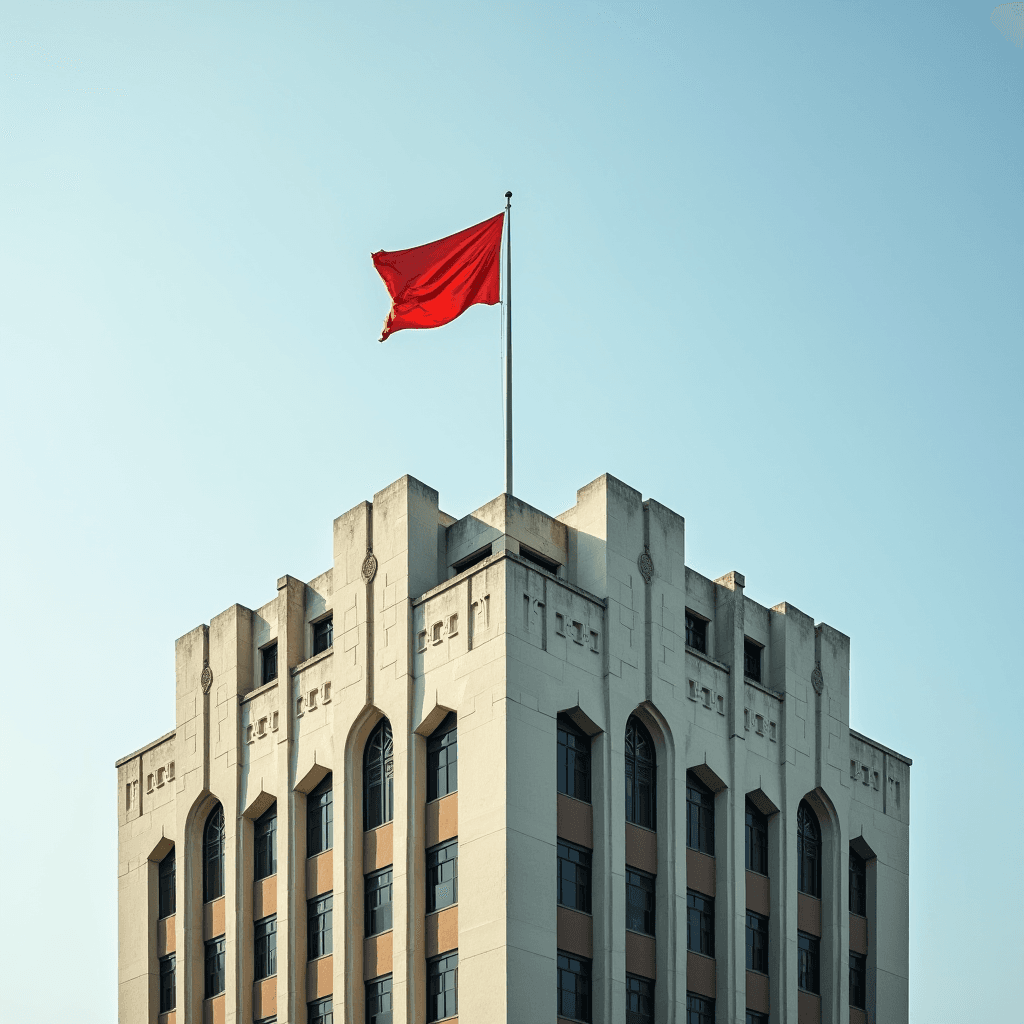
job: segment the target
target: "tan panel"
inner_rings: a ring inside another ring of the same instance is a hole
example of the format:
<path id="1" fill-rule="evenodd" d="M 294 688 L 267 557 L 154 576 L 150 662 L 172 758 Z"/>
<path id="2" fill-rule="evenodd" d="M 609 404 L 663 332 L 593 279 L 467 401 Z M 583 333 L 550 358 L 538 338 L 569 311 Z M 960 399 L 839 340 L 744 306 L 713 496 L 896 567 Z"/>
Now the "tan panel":
<path id="1" fill-rule="evenodd" d="M 432 801 L 426 805 L 426 834 L 425 845 L 429 848 L 458 835 L 458 792 L 448 795 L 438 800 Z"/>
<path id="2" fill-rule="evenodd" d="M 866 1012 L 862 1009 L 851 1007 L 850 1010 L 850 1024 L 868 1024 Z"/>
<path id="3" fill-rule="evenodd" d="M 866 918 L 850 913 L 850 928 L 849 945 L 850 951 L 863 954 L 867 954 L 868 950 L 868 923 Z"/>
<path id="4" fill-rule="evenodd" d="M 821 937 L 821 901 L 804 893 L 798 893 L 798 911 L 797 926 L 799 930 L 815 936 Z"/>
<path id="5" fill-rule="evenodd" d="M 157 922 L 157 956 L 161 957 L 176 950 L 175 925 L 175 916 L 172 915 Z"/>
<path id="6" fill-rule="evenodd" d="M 277 878 L 276 874 L 253 882 L 253 919 L 258 920 L 277 913 Z"/>
<path id="7" fill-rule="evenodd" d="M 557 906 L 557 948 L 589 959 L 593 958 L 593 916 L 561 906 Z"/>
<path id="8" fill-rule="evenodd" d="M 388 931 L 381 934 L 366 938 L 364 942 L 364 980 L 368 981 L 392 972 L 393 960 L 393 931 Z"/>
<path id="9" fill-rule="evenodd" d="M 557 836 L 593 850 L 593 809 L 591 804 L 575 799 L 559 792 L 557 796 Z"/>
<path id="10" fill-rule="evenodd" d="M 770 1014 L 770 987 L 768 975 L 751 971 L 746 971 L 746 1008 L 765 1014 Z"/>
<path id="11" fill-rule="evenodd" d="M 204 904 L 203 911 L 203 940 L 225 935 L 225 898 L 221 897 L 217 900 Z"/>
<path id="12" fill-rule="evenodd" d="M 801 990 L 798 994 L 798 1024 L 820 1024 L 820 997 Z"/>
<path id="13" fill-rule="evenodd" d="M 204 1001 L 203 1012 L 204 1024 L 225 1024 L 225 994 L 220 995 Z"/>
<path id="14" fill-rule="evenodd" d="M 444 952 L 458 948 L 458 904 L 427 916 L 425 922 L 425 939 L 426 957 L 430 958 Z"/>
<path id="15" fill-rule="evenodd" d="M 333 890 L 333 850 L 327 850 L 306 860 L 306 894 L 308 898 Z"/>
<path id="16" fill-rule="evenodd" d="M 365 874 L 387 866 L 393 863 L 393 823 L 389 823 L 370 831 L 364 832 L 363 870 Z"/>
<path id="17" fill-rule="evenodd" d="M 277 978 L 274 976 L 255 982 L 253 988 L 253 1016 L 255 1020 L 277 1015 Z"/>
<path id="18" fill-rule="evenodd" d="M 176 1024 L 176 1010 L 172 1010 L 158 1015 L 158 1024 Z"/>
<path id="19" fill-rule="evenodd" d="M 333 956 L 329 954 L 318 959 L 308 962 L 306 966 L 306 1000 L 307 1002 L 333 995 Z"/>
<path id="20" fill-rule="evenodd" d="M 687 866 L 687 887 L 709 896 L 715 896 L 716 884 L 715 859 L 709 855 L 687 848 L 686 852 Z"/>
<path id="21" fill-rule="evenodd" d="M 716 964 L 715 959 L 691 951 L 687 951 L 687 968 L 686 989 L 708 998 L 715 998 L 717 994 Z"/>
<path id="22" fill-rule="evenodd" d="M 627 931 L 625 935 L 626 940 L 625 947 L 626 971 L 630 973 L 653 980 L 656 979 L 656 949 L 655 940 L 653 936 Z"/>
<path id="23" fill-rule="evenodd" d="M 748 870 L 746 874 L 746 908 L 768 917 L 770 913 L 770 883 L 768 877 Z"/>
<path id="24" fill-rule="evenodd" d="M 626 864 L 652 874 L 657 874 L 657 856 L 656 833 L 627 822 L 625 827 L 626 831 Z"/>

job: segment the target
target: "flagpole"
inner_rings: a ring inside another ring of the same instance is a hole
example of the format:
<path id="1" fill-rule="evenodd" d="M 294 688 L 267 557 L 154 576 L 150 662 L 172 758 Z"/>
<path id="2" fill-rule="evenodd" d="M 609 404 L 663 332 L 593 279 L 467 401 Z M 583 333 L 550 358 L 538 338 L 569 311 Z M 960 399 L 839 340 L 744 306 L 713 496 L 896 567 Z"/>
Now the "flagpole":
<path id="1" fill-rule="evenodd" d="M 506 220 L 505 224 L 506 238 L 506 280 L 505 295 L 506 311 L 505 368 L 504 380 L 505 400 L 505 493 L 509 495 L 513 494 L 513 453 L 512 430 L 512 311 L 511 288 L 511 190 L 506 193 Z"/>

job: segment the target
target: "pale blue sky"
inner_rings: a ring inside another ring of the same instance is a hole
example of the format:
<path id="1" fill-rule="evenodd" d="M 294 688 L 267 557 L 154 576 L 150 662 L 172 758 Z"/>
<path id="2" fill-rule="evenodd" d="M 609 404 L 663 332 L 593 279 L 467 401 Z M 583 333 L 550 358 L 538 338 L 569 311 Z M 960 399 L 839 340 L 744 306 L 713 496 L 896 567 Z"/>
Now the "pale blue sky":
<path id="1" fill-rule="evenodd" d="M 254 608 L 272 597 L 280 574 L 311 578 L 331 562 L 331 519 L 407 471 L 439 489 L 444 510 L 461 517 L 502 490 L 499 309 L 478 306 L 448 328 L 375 342 L 389 304 L 368 253 L 420 244 L 494 215 L 514 190 L 517 494 L 552 514 L 573 505 L 576 489 L 607 470 L 687 517 L 688 563 L 712 578 L 735 568 L 761 603 L 790 602 L 852 636 L 852 726 L 912 757 L 911 1018 L 915 1023 L 1024 1020 L 1017 993 L 1024 952 L 1020 770 L 1022 739 L 1022 347 L 1024 315 L 1024 56 L 992 27 L 989 3 L 616 5 L 0 4 L 0 342 L 3 358 L 0 614 L 7 631 L 0 766 L 6 802 L 0 859 L 0 1020 L 111 1022 L 116 1006 L 115 760 L 173 727 L 173 639 L 236 601 Z"/>

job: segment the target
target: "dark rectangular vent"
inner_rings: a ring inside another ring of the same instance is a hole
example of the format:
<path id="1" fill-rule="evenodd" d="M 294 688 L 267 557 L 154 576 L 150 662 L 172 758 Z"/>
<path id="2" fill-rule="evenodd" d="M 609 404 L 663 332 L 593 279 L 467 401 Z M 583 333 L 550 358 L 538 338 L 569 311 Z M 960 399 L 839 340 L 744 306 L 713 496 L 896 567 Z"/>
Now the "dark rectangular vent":
<path id="1" fill-rule="evenodd" d="M 455 563 L 452 567 L 455 574 L 457 575 L 469 569 L 483 561 L 491 555 L 491 547 L 489 545 Z"/>
<path id="2" fill-rule="evenodd" d="M 520 556 L 526 560 L 534 564 L 543 570 L 557 576 L 559 564 L 535 552 L 530 549 L 520 545 Z"/>

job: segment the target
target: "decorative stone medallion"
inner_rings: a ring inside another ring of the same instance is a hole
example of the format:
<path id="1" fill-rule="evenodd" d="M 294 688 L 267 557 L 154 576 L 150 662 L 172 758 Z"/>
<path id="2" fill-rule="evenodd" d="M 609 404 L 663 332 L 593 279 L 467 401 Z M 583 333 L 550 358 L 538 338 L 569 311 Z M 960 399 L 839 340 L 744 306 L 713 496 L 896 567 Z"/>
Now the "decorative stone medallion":
<path id="1" fill-rule="evenodd" d="M 369 584 L 375 576 L 378 567 L 378 563 L 376 558 L 372 551 L 368 549 L 361 568 L 361 574 L 365 583 Z"/>
<path id="2" fill-rule="evenodd" d="M 823 675 L 819 664 L 816 664 L 811 677 L 812 686 L 817 694 L 821 695 L 823 691 Z"/>
<path id="3" fill-rule="evenodd" d="M 212 669 L 210 667 L 208 661 L 204 661 L 204 667 L 201 674 L 201 686 L 204 694 L 209 693 L 212 685 L 213 677 Z"/>
<path id="4" fill-rule="evenodd" d="M 644 550 L 640 555 L 637 562 L 640 573 L 646 583 L 649 584 L 654 574 L 654 564 L 649 552 L 649 548 L 646 544 Z"/>

